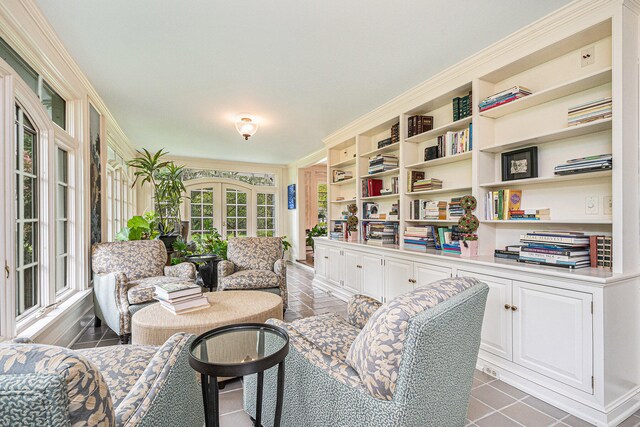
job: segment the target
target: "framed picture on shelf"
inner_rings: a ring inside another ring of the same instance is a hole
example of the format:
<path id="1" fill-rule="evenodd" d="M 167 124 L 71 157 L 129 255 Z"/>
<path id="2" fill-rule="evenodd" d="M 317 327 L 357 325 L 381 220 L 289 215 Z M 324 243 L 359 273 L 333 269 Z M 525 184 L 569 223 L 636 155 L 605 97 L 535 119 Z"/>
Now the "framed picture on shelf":
<path id="1" fill-rule="evenodd" d="M 296 184 L 292 184 L 288 186 L 288 209 L 291 210 L 296 209 Z"/>
<path id="2" fill-rule="evenodd" d="M 509 181 L 523 179 L 534 178 L 538 177 L 538 166 L 537 162 L 538 158 L 537 147 L 529 147 L 522 149 L 502 153 L 502 181 Z"/>

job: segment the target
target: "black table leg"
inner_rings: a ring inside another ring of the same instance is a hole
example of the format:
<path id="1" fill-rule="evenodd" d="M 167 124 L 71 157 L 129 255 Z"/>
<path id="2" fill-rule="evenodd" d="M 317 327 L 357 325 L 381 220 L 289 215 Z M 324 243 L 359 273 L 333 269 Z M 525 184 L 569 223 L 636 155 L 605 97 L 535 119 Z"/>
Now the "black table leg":
<path id="1" fill-rule="evenodd" d="M 274 427 L 280 427 L 281 420 L 283 401 L 284 381 L 285 371 L 284 360 L 278 364 L 277 385 L 276 408 L 275 412 Z"/>
<path id="2" fill-rule="evenodd" d="M 255 426 L 260 427 L 262 426 L 261 421 L 262 404 L 263 396 L 263 382 L 264 372 L 257 372 L 257 395 L 256 400 L 256 415 Z"/>
<path id="3" fill-rule="evenodd" d="M 219 427 L 219 394 L 217 377 L 202 374 L 201 377 L 205 416 L 205 423 L 206 427 Z"/>

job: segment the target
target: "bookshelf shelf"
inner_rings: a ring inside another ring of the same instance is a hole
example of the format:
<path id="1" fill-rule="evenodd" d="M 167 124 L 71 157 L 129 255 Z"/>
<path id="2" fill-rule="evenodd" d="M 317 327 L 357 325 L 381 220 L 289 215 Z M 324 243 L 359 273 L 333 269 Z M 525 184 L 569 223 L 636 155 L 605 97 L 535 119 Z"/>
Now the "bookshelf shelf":
<path id="1" fill-rule="evenodd" d="M 534 185 L 578 180 L 587 180 L 605 178 L 613 176 L 611 170 L 603 171 L 579 174 L 543 177 L 534 178 L 509 181 L 501 181 L 483 184 L 479 186 L 485 188 L 508 187 L 516 187 L 526 185 Z"/>
<path id="2" fill-rule="evenodd" d="M 606 68 L 592 73 L 532 94 L 511 102 L 480 113 L 481 116 L 495 119 L 561 98 L 576 93 L 595 87 L 611 82 L 612 70 L 611 66 Z"/>
<path id="3" fill-rule="evenodd" d="M 364 153 L 360 155 L 360 157 L 365 158 L 381 154 L 382 154 L 400 150 L 400 146 L 399 141 L 395 143 L 391 144 L 381 148 Z"/>
<path id="4" fill-rule="evenodd" d="M 441 126 L 406 139 L 405 141 L 411 143 L 419 143 L 427 141 L 432 139 L 436 137 L 449 131 L 458 130 L 465 128 L 472 120 L 472 116 L 471 116 L 452 122 L 446 125 Z"/>
<path id="5" fill-rule="evenodd" d="M 365 201 L 374 200 L 378 200 L 392 198 L 398 198 L 401 196 L 397 193 L 392 193 L 394 194 L 388 194 L 377 196 L 365 197 L 361 197 L 361 200 Z"/>
<path id="6" fill-rule="evenodd" d="M 330 184 L 334 186 L 340 186 L 354 183 L 356 181 L 356 177 L 337 182 L 331 182 Z"/>
<path id="7" fill-rule="evenodd" d="M 525 223 L 532 226 L 540 224 L 583 224 L 590 225 L 588 224 L 597 225 L 612 225 L 612 219 L 567 219 L 565 220 L 480 220 L 481 223 L 494 224 L 521 224 Z"/>
<path id="8" fill-rule="evenodd" d="M 420 162 L 412 164 L 406 166 L 407 169 L 417 169 L 436 166 L 446 164 L 467 160 L 472 158 L 472 151 L 454 155 L 447 156 L 440 158 Z"/>
<path id="9" fill-rule="evenodd" d="M 573 126 L 523 139 L 509 142 L 481 149 L 481 152 L 498 153 L 530 145 L 536 145 L 555 141 L 563 139 L 581 136 L 599 132 L 611 129 L 612 121 L 611 117 L 575 126 Z"/>
<path id="10" fill-rule="evenodd" d="M 398 175 L 399 173 L 400 168 L 395 168 L 389 170 L 372 174 L 362 175 L 361 177 L 362 179 L 373 178 L 391 175 Z"/>
<path id="11" fill-rule="evenodd" d="M 330 165 L 331 168 L 337 168 L 349 166 L 354 165 L 356 162 L 356 157 L 354 157 L 349 159 Z"/>
<path id="12" fill-rule="evenodd" d="M 459 223 L 457 219 L 438 220 L 418 219 L 405 219 L 405 222 L 412 223 L 437 223 L 450 224 L 454 224 Z"/>
<path id="13" fill-rule="evenodd" d="M 395 223 L 400 221 L 398 220 L 380 219 L 379 219 L 361 219 L 361 222 L 393 222 Z"/>
<path id="14" fill-rule="evenodd" d="M 356 201 L 356 199 L 345 199 L 341 200 L 331 200 L 330 203 L 337 204 L 351 203 L 355 203 Z"/>
<path id="15" fill-rule="evenodd" d="M 411 192 L 404 193 L 408 196 L 413 196 L 424 195 L 437 194 L 458 193 L 467 191 L 471 191 L 473 189 L 470 187 L 460 187 L 456 188 L 447 188 L 432 190 L 421 191 Z"/>

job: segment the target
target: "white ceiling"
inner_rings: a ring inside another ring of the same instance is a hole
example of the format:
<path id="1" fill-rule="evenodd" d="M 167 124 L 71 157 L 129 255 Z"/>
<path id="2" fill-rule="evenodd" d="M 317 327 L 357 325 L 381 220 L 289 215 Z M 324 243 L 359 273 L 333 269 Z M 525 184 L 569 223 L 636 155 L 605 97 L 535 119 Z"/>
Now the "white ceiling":
<path id="1" fill-rule="evenodd" d="M 36 0 L 71 55 L 82 68 L 135 146 L 153 149 L 164 147 L 174 154 L 207 158 L 286 164 L 323 147 L 320 139 L 438 72 L 569 2 L 565 0 L 404 0 L 282 0 L 276 1 L 222 0 Z M 261 125 L 256 135 L 246 143 L 235 130 L 233 118 L 237 112 L 249 112 L 261 118 Z"/>

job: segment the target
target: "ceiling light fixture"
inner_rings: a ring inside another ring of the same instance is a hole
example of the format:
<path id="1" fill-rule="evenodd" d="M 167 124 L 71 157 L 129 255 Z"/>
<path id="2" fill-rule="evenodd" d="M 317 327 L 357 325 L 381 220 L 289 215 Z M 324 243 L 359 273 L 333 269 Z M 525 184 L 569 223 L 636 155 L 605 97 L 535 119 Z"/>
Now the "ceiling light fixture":
<path id="1" fill-rule="evenodd" d="M 253 117 L 246 113 L 239 113 L 237 117 L 235 124 L 237 131 L 247 140 L 257 132 L 258 126 Z"/>

